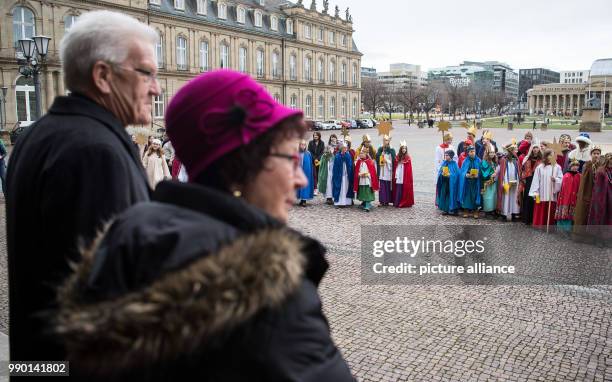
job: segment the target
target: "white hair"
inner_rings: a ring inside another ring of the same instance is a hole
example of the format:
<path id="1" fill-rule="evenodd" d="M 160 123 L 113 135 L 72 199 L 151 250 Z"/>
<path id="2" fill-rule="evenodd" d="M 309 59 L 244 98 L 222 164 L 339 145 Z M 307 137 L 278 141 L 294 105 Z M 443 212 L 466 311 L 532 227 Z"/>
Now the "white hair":
<path id="1" fill-rule="evenodd" d="M 66 88 L 72 91 L 83 90 L 91 85 L 91 71 L 94 64 L 98 61 L 120 64 L 127 58 L 130 46 L 136 39 L 151 43 L 151 49 L 158 42 L 158 35 L 154 29 L 132 17 L 121 13 L 106 11 L 94 11 L 83 14 L 62 39 L 60 45 L 60 53 Z"/>

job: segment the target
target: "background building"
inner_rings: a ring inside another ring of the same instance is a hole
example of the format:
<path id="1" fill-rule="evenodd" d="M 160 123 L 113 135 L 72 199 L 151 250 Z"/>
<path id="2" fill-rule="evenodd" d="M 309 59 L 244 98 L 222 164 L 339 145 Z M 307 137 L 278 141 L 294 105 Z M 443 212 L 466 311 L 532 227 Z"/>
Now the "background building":
<path id="1" fill-rule="evenodd" d="M 402 63 L 390 64 L 390 70 L 387 72 L 377 72 L 377 80 L 386 85 L 392 85 L 397 87 L 401 87 L 412 84 L 415 87 L 424 87 L 427 83 L 427 74 L 421 70 L 421 66 L 417 65 Z"/>
<path id="2" fill-rule="evenodd" d="M 527 90 L 531 89 L 536 85 L 552 83 L 559 83 L 560 79 L 560 73 L 548 69 L 542 68 L 534 68 L 530 69 L 519 69 L 519 100 L 523 101 L 527 101 Z"/>
<path id="3" fill-rule="evenodd" d="M 428 71 L 428 80 L 431 82 L 436 82 L 447 83 L 453 86 L 473 86 L 479 89 L 486 90 L 492 89 L 493 87 L 494 72 L 478 65 L 461 65 L 457 66 L 450 66 L 439 68 L 435 68 Z"/>
<path id="4" fill-rule="evenodd" d="M 475 62 L 469 61 L 464 61 L 463 65 L 473 65 L 480 66 L 490 71 L 493 71 L 494 76 L 493 79 L 493 90 L 498 91 L 505 95 L 514 101 L 518 101 L 519 89 L 519 74 L 514 71 L 509 65 L 496 61 Z"/>
<path id="5" fill-rule="evenodd" d="M 588 70 L 571 70 L 569 71 L 560 71 L 560 79 L 559 83 L 568 84 L 576 84 L 587 83 L 589 79 L 589 75 L 590 71 Z"/>
<path id="6" fill-rule="evenodd" d="M 222 68 L 230 68 L 250 74 L 264 85 L 276 99 L 291 107 L 303 109 L 307 119 L 338 119 L 358 117 L 361 103 L 361 54 L 354 43 L 352 18 L 310 9 L 282 0 L 148 0 L 121 0 L 86 2 L 78 0 L 50 1 L 0 1 L 0 86 L 8 87 L 6 110 L 7 129 L 32 123 L 35 107 L 33 79 L 19 76 L 16 43 L 19 39 L 41 34 L 51 37 L 47 64 L 41 74 L 42 106 L 46 111 L 55 96 L 66 94 L 58 54 L 60 40 L 82 13 L 93 10 L 106 9 L 126 13 L 154 27 L 160 37 L 156 50 L 162 94 L 154 99 L 152 129 L 163 128 L 165 108 L 169 100 L 183 84 L 201 72 Z"/>
<path id="7" fill-rule="evenodd" d="M 361 67 L 361 75 L 362 79 L 365 78 L 371 78 L 376 79 L 377 77 L 377 70 L 374 68 Z"/>

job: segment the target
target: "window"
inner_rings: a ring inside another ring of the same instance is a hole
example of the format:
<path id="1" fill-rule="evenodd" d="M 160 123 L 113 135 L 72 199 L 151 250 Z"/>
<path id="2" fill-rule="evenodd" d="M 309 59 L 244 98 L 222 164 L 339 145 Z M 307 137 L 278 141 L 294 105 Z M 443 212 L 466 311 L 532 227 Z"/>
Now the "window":
<path id="1" fill-rule="evenodd" d="M 264 75 L 264 51 L 258 48 L 256 58 L 256 62 L 257 76 L 259 77 L 263 77 Z"/>
<path id="2" fill-rule="evenodd" d="M 346 46 L 346 35 L 342 34 L 341 37 L 341 44 L 342 46 Z"/>
<path id="3" fill-rule="evenodd" d="M 19 47 L 19 40 L 22 39 L 32 38 L 35 34 L 35 29 L 34 16 L 32 11 L 27 8 L 23 7 L 15 7 L 13 14 L 13 36 L 14 42 L 16 47 Z"/>
<path id="4" fill-rule="evenodd" d="M 153 104 L 154 108 L 153 113 L 153 117 L 156 119 L 163 119 L 164 117 L 164 106 L 165 108 L 164 101 L 164 95 L 163 91 L 162 91 L 159 96 L 157 96 L 153 97 Z"/>
<path id="5" fill-rule="evenodd" d="M 255 26 L 258 27 L 262 27 L 263 22 L 262 21 L 262 14 L 259 10 L 255 11 Z"/>
<path id="6" fill-rule="evenodd" d="M 67 32 L 71 29 L 73 25 L 77 20 L 77 16 L 75 15 L 66 15 L 64 18 L 64 24 L 65 32 Z"/>
<path id="7" fill-rule="evenodd" d="M 184 10 L 184 0 L 174 0 L 174 5 L 175 9 L 180 10 Z"/>
<path id="8" fill-rule="evenodd" d="M 207 13 L 207 7 L 206 0 L 197 0 L 197 14 L 206 15 Z"/>
<path id="9" fill-rule="evenodd" d="M 247 71 L 247 48 L 243 47 L 240 47 L 239 52 L 239 69 L 242 73 Z"/>
<path id="10" fill-rule="evenodd" d="M 164 66 L 164 62 L 163 41 L 163 37 L 159 31 L 158 32 L 158 41 L 156 42 L 155 49 L 155 57 L 157 64 L 157 68 L 161 68 Z"/>
<path id="11" fill-rule="evenodd" d="M 20 126 L 28 126 L 33 122 L 36 115 L 36 100 L 34 83 L 32 78 L 19 77 L 16 83 L 16 96 L 17 116 Z"/>
<path id="12" fill-rule="evenodd" d="M 274 78 L 276 78 L 280 77 L 279 60 L 279 53 L 275 51 L 274 51 L 272 55 L 272 74 Z"/>
<path id="13" fill-rule="evenodd" d="M 335 44 L 335 33 L 334 31 L 330 31 L 329 34 L 329 43 L 331 44 Z"/>
<path id="14" fill-rule="evenodd" d="M 297 107 L 297 95 L 293 94 L 290 98 L 290 107 L 294 109 L 298 108 Z"/>
<path id="15" fill-rule="evenodd" d="M 329 110 L 330 112 L 330 117 L 335 117 L 336 97 L 331 97 L 330 100 Z"/>
<path id="16" fill-rule="evenodd" d="M 323 119 L 324 117 L 324 98 L 323 96 L 319 96 L 318 101 L 318 118 Z"/>
<path id="17" fill-rule="evenodd" d="M 296 60 L 296 56 L 292 54 L 290 57 L 289 63 L 290 71 L 290 78 L 291 80 L 295 80 L 297 79 Z"/>
<path id="18" fill-rule="evenodd" d="M 358 70 L 357 65 L 354 64 L 353 67 L 352 78 L 352 82 L 354 86 L 357 86 L 358 82 Z"/>
<path id="19" fill-rule="evenodd" d="M 342 117 L 346 117 L 346 111 L 347 103 L 346 98 L 342 98 L 341 105 L 341 113 Z"/>
<path id="20" fill-rule="evenodd" d="M 294 31 L 293 32 L 294 27 L 293 20 L 289 19 L 288 19 L 286 21 L 286 28 L 287 34 L 293 35 Z"/>
<path id="21" fill-rule="evenodd" d="M 155 5 L 160 5 L 160 0 L 149 0 L 149 3 Z"/>
<path id="22" fill-rule="evenodd" d="M 335 82 L 335 61 L 332 60 L 330 63 L 329 68 L 329 81 L 331 82 Z"/>
<path id="23" fill-rule="evenodd" d="M 320 58 L 317 63 L 317 79 L 321 82 L 325 81 L 324 80 L 323 68 L 324 64 L 323 62 L 323 58 Z"/>
<path id="24" fill-rule="evenodd" d="M 306 81 L 310 81 L 312 79 L 311 72 L 312 59 L 310 57 L 306 57 L 304 60 L 304 78 Z"/>
<path id="25" fill-rule="evenodd" d="M 347 78 L 346 73 L 347 67 L 346 63 L 342 63 L 341 68 L 341 83 L 344 85 L 346 85 L 347 81 Z"/>
<path id="26" fill-rule="evenodd" d="M 312 114 L 312 98 L 309 94 L 306 98 L 305 109 L 305 113 L 307 117 L 310 117 Z"/>
<path id="27" fill-rule="evenodd" d="M 274 31 L 278 31 L 278 17 L 276 16 L 271 16 L 271 29 Z"/>
<path id="28" fill-rule="evenodd" d="M 218 3 L 218 17 L 221 19 L 227 19 L 227 5 L 224 3 Z"/>
<path id="29" fill-rule="evenodd" d="M 220 47 L 220 67 L 223 68 L 229 68 L 229 47 L 226 43 L 222 43 Z"/>
<path id="30" fill-rule="evenodd" d="M 177 69 L 183 70 L 187 70 L 187 40 L 183 37 L 178 36 L 177 41 Z"/>
<path id="31" fill-rule="evenodd" d="M 318 33 L 318 41 L 323 41 L 324 32 L 323 28 L 319 28 Z"/>
<path id="32" fill-rule="evenodd" d="M 281 103 L 281 99 L 280 94 L 276 93 L 275 93 L 273 97 L 274 99 L 277 103 Z"/>
<path id="33" fill-rule="evenodd" d="M 206 41 L 201 41 L 200 44 L 200 69 L 201 71 L 205 71 L 209 70 L 209 43 Z"/>
<path id="34" fill-rule="evenodd" d="M 311 28 L 309 24 L 304 24 L 304 34 L 305 38 L 311 39 Z"/>
<path id="35" fill-rule="evenodd" d="M 357 117 L 357 99 L 355 98 L 353 99 L 352 112 L 352 117 Z"/>
<path id="36" fill-rule="evenodd" d="M 246 9 L 240 6 L 238 8 L 237 14 L 238 22 L 244 24 L 246 19 Z"/>

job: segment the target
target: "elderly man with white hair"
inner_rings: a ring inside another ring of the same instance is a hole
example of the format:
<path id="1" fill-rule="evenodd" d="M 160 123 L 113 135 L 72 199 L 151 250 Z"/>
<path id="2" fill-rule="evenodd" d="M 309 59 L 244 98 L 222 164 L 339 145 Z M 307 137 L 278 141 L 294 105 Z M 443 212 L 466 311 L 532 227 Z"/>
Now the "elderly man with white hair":
<path id="1" fill-rule="evenodd" d="M 22 135 L 14 148 L 8 171 L 7 230 L 10 295 L 10 351 L 12 360 L 64 360 L 64 350 L 45 335 L 47 323 L 53 319 L 57 286 L 68 273 L 70 261 L 78 260 L 78 246 L 87 246 L 106 222 L 135 203 L 149 200 L 150 191 L 140 158 L 125 129 L 129 125 L 150 123 L 152 97 L 160 94 L 154 48 L 158 37 L 153 29 L 129 16 L 107 11 L 85 13 L 60 42 L 60 52 L 65 83 L 71 94 L 57 97 L 47 113 Z"/>

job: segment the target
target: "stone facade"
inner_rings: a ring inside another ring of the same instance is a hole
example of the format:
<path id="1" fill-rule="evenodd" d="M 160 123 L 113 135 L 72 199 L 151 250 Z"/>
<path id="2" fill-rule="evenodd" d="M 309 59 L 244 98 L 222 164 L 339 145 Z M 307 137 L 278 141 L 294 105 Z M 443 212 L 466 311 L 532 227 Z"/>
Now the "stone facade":
<path id="1" fill-rule="evenodd" d="M 154 100 L 154 117 L 151 129 L 164 128 L 163 115 L 169 100 L 185 82 L 202 72 L 227 67 L 248 73 L 264 85 L 276 99 L 290 106 L 303 109 L 307 119 L 343 119 L 358 118 L 361 108 L 361 55 L 353 41 L 353 25 L 351 17 L 340 18 L 339 11 L 332 15 L 303 7 L 300 3 L 293 4 L 276 0 L 235 0 L 231 1 L 189 0 L 100 0 L 87 2 L 72 0 L 55 1 L 11 0 L 0 2 L 0 86 L 8 87 L 6 107 L 6 129 L 29 124 L 33 119 L 35 99 L 33 81 L 19 76 L 15 41 L 19 38 L 14 32 L 30 37 L 39 33 L 51 37 L 47 64 L 41 75 L 42 113 L 50 106 L 55 96 L 66 94 L 59 58 L 59 44 L 63 36 L 80 14 L 92 10 L 105 9 L 126 13 L 150 25 L 158 31 L 160 42 L 156 48 L 162 96 Z"/>

